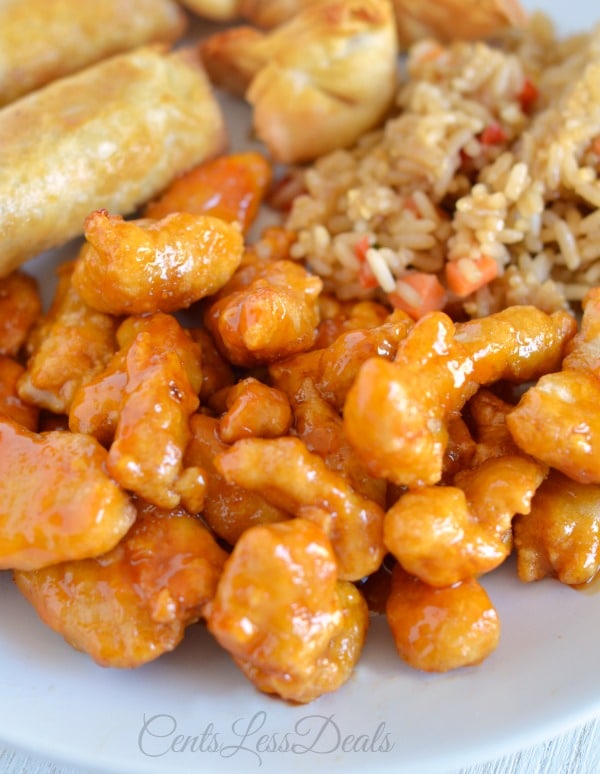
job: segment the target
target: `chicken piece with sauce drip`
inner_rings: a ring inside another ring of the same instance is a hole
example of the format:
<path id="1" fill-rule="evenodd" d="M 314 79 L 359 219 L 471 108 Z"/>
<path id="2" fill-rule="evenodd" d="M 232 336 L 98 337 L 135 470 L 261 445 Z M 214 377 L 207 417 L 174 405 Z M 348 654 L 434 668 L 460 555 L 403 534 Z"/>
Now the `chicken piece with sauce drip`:
<path id="1" fill-rule="evenodd" d="M 516 444 L 527 453 L 555 468 L 575 481 L 582 483 L 600 483 L 600 359 L 598 352 L 600 341 L 600 287 L 589 291 L 584 300 L 581 329 L 573 339 L 559 371 L 542 376 L 522 397 L 516 407 L 507 417 L 508 428 Z"/>
<path id="2" fill-rule="evenodd" d="M 113 315 L 138 314 L 158 312 L 176 312 L 217 291 L 229 280 L 241 261 L 243 250 L 243 240 L 239 226 L 210 215 L 174 212 L 158 220 L 148 218 L 126 222 L 122 217 L 103 210 L 92 212 L 85 220 L 84 230 L 86 241 L 79 255 L 72 278 L 73 286 L 92 308 Z"/>
<path id="3" fill-rule="evenodd" d="M 0 416 L 0 568 L 31 570 L 65 561 L 97 556 L 114 547 L 135 521 L 135 510 L 128 496 L 106 472 L 107 451 L 91 436 L 57 430 L 37 434 L 6 418 Z"/>
<path id="4" fill-rule="evenodd" d="M 361 651 L 368 624 L 366 604 L 355 587 L 338 581 L 336 563 L 331 544 L 319 526 L 301 517 L 284 523 L 251 527 L 240 538 L 227 562 L 213 601 L 208 605 L 207 618 L 208 628 L 242 670 L 260 690 L 277 694 L 291 701 L 306 702 L 338 687 L 348 679 Z"/>
<path id="5" fill-rule="evenodd" d="M 320 525 L 331 541 L 337 562 L 339 577 L 343 580 L 358 580 L 378 569 L 384 557 L 383 532 L 384 512 L 380 505 L 355 491 L 344 476 L 328 468 L 321 457 L 309 451 L 301 440 L 291 436 L 276 439 L 242 439 L 215 458 L 215 466 L 226 481 L 259 493 L 269 502 L 293 515 L 313 521 Z"/>
<path id="6" fill-rule="evenodd" d="M 443 312 L 432 312 L 417 322 L 406 338 L 400 342 L 395 360 L 391 362 L 383 358 L 370 358 L 363 363 L 346 399 L 344 410 L 346 434 L 372 475 L 384 477 L 396 484 L 410 487 L 436 484 L 441 480 L 448 437 L 448 421 L 453 414 L 460 411 L 480 386 L 504 379 L 511 382 L 525 382 L 555 369 L 562 359 L 566 344 L 576 332 L 576 321 L 564 311 L 548 315 L 533 307 L 512 307 L 487 317 L 456 324 Z"/>
<path id="7" fill-rule="evenodd" d="M 429 672 L 444 672 L 466 666 L 477 665 L 490 655 L 498 645 L 500 633 L 500 624 L 497 612 L 483 587 L 473 578 L 450 586 L 435 588 L 408 574 L 397 563 L 392 570 L 391 590 L 386 605 L 386 615 L 400 657 L 413 668 Z"/>
<path id="8" fill-rule="evenodd" d="M 165 512 L 138 499 L 136 523 L 115 548 L 95 558 L 65 562 L 35 571 L 14 573 L 16 584 L 44 621 L 76 649 L 86 652 L 101 666 L 128 668 L 140 666 L 175 648 L 183 638 L 186 627 L 202 618 L 206 606 L 214 595 L 227 556 L 198 518 L 191 516 L 181 509 Z"/>
<path id="9" fill-rule="evenodd" d="M 520 580 L 527 582 L 537 581 L 547 576 L 556 577 L 563 583 L 570 585 L 580 585 L 592 581 L 600 568 L 600 485 L 577 483 L 554 469 L 533 497 L 531 513 L 518 516 L 514 523 L 514 539 L 517 558 L 517 570 Z"/>

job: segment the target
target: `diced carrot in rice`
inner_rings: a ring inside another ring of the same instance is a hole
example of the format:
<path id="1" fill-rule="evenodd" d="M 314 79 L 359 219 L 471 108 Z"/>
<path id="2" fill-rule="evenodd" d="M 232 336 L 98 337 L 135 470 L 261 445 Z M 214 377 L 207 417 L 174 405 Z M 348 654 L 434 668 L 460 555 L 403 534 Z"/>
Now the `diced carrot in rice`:
<path id="1" fill-rule="evenodd" d="M 396 283 L 395 290 L 387 295 L 394 308 L 404 311 L 416 320 L 430 312 L 443 309 L 447 300 L 447 292 L 435 274 L 414 271 L 405 273 Z"/>
<path id="2" fill-rule="evenodd" d="M 447 284 L 450 290 L 460 297 L 465 297 L 487 284 L 498 275 L 498 264 L 491 256 L 483 255 L 476 258 L 461 258 L 447 263 L 445 268 Z"/>

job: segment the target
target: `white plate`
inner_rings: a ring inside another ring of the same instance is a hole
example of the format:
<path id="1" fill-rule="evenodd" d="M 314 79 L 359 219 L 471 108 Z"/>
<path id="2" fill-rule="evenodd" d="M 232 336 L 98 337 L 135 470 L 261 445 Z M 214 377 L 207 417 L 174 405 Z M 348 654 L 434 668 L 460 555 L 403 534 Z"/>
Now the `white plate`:
<path id="1" fill-rule="evenodd" d="M 433 677 L 412 671 L 397 658 L 384 619 L 375 620 L 365 651 L 355 675 L 343 689 L 306 707 L 292 707 L 256 692 L 201 626 L 193 627 L 178 650 L 136 671 L 103 670 L 65 644 L 60 636 L 47 629 L 16 591 L 8 573 L 0 573 L 2 625 L 0 632 L 0 742 L 42 757 L 91 770 L 127 772 L 268 771 L 328 771 L 332 769 L 410 772 L 446 771 L 478 761 L 490 759 L 555 734 L 600 712 L 600 676 L 597 641 L 600 633 L 600 599 L 549 580 L 526 586 L 518 581 L 511 563 L 484 579 L 503 624 L 500 647 L 482 666 Z M 542 4 L 566 31 L 591 27 L 582 4 L 551 0 Z M 44 285 L 50 277 L 54 259 L 46 256 L 31 264 Z"/>

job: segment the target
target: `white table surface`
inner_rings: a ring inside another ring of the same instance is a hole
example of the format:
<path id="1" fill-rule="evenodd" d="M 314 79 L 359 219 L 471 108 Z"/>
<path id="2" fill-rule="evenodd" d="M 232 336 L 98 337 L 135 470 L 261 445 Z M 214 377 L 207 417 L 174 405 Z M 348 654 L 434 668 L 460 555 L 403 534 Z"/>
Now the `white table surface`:
<path id="1" fill-rule="evenodd" d="M 457 771 L 446 774 L 598 774 L 600 770 L 600 716 L 559 736 L 496 760 L 480 764 L 467 766 Z M 5 774 L 86 774 L 82 770 L 63 766 L 8 749 L 0 749 L 0 773 Z"/>

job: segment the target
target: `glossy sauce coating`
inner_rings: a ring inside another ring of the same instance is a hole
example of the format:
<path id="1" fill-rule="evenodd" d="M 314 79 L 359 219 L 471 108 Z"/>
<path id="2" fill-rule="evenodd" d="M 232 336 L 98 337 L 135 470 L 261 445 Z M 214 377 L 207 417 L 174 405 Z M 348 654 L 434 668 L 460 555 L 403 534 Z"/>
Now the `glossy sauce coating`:
<path id="1" fill-rule="evenodd" d="M 310 348 L 316 338 L 316 327 L 319 321 L 317 298 L 323 285 L 319 277 L 311 275 L 300 265 L 286 260 L 272 261 L 258 261 L 253 265 L 245 265 L 241 271 L 208 308 L 204 318 L 204 323 L 213 336 L 221 352 L 235 365 L 248 367 L 268 363 Z"/>
<path id="2" fill-rule="evenodd" d="M 249 152 L 219 157 L 205 162 L 175 179 L 159 198 L 147 205 L 144 211 L 145 217 L 160 219 L 173 212 L 185 212 L 197 214 L 208 214 L 226 221 L 239 223 L 244 233 L 248 231 L 258 215 L 259 207 L 265 195 L 272 178 L 272 168 L 263 155 L 253 152 Z"/>
<path id="3" fill-rule="evenodd" d="M 330 538 L 338 565 L 339 578 L 343 580 L 358 580 L 376 570 L 380 565 L 384 555 L 383 536 L 383 509 L 376 503 L 358 494 L 343 476 L 328 469 L 321 457 L 311 453 L 299 439 L 289 436 L 277 439 L 247 439 L 239 441 L 215 458 L 216 468 L 226 480 L 260 493 L 268 501 L 292 514 L 316 521 Z"/>
<path id="4" fill-rule="evenodd" d="M 41 300 L 37 283 L 34 277 L 21 271 L 15 271 L 0 280 L 0 354 L 15 357 L 19 354 L 26 341 L 29 332 L 40 316 L 42 309 Z"/>
<path id="5" fill-rule="evenodd" d="M 371 472 L 401 485 L 412 486 L 432 485 L 440 482 L 448 438 L 448 420 L 454 412 L 460 411 L 481 385 L 504 379 L 512 381 L 527 381 L 555 368 L 560 362 L 567 343 L 575 334 L 576 321 L 565 313 L 546 314 L 532 307 L 513 307 L 490 317 L 455 325 L 445 313 L 434 312 L 420 319 L 405 339 L 401 341 L 394 362 L 379 358 L 370 358 L 364 362 L 348 394 L 344 409 L 345 428 L 350 440 Z"/>
<path id="6" fill-rule="evenodd" d="M 173 649 L 182 639 L 185 628 L 201 618 L 206 605 L 213 596 L 227 556 L 199 520 L 180 510 L 165 513 L 138 500 L 135 525 L 114 549 L 96 558 L 66 562 L 32 572 L 15 573 L 16 583 L 46 623 L 61 634 L 73 647 L 86 652 L 101 666 L 128 668 L 140 666 Z"/>
<path id="7" fill-rule="evenodd" d="M 9 357 L 0 355 L 0 415 L 7 417 L 31 431 L 36 431 L 38 427 L 39 411 L 37 407 L 23 401 L 18 394 L 18 383 L 25 370 L 21 364 Z"/>
<path id="8" fill-rule="evenodd" d="M 384 507 L 386 499 L 387 485 L 386 480 L 372 477 L 354 451 L 346 436 L 341 415 L 334 407 L 321 396 L 310 378 L 306 378 L 299 389 L 295 393 L 292 401 L 294 417 L 294 430 L 309 451 L 321 457 L 329 469 L 345 477 L 356 492 Z"/>
<path id="9" fill-rule="evenodd" d="M 103 370 L 77 389 L 71 404 L 69 414 L 69 426 L 71 430 L 94 435 L 103 445 L 109 445 L 113 440 L 128 385 L 127 360 L 129 350 L 139 333 L 145 332 L 152 338 L 155 356 L 162 351 L 173 351 L 181 361 L 193 391 L 198 392 L 204 376 L 202 367 L 203 351 L 173 316 L 161 313 L 151 315 L 127 317 L 119 326 L 116 333 L 118 349 Z"/>
<path id="10" fill-rule="evenodd" d="M 192 416 L 190 420 L 191 438 L 186 450 L 184 460 L 185 466 L 197 466 L 206 471 L 206 494 L 203 506 L 203 517 L 214 533 L 231 545 L 235 543 L 247 529 L 257 524 L 272 523 L 287 520 L 291 516 L 287 511 L 268 502 L 260 493 L 227 481 L 215 467 L 215 458 L 230 447 L 219 438 L 219 424 L 216 418 L 198 413 Z"/>
<path id="11" fill-rule="evenodd" d="M 52 305 L 49 310 L 32 331 L 28 341 L 29 356 L 26 370 L 19 382 L 19 394 L 22 399 L 55 413 L 68 413 L 74 394 L 80 385 L 88 381 L 108 363 L 116 348 L 115 332 L 118 322 L 113 318 L 88 306 L 71 284 L 74 264 L 64 264 L 58 269 L 59 283 Z"/>
<path id="12" fill-rule="evenodd" d="M 343 615 L 337 589 L 337 574 L 336 563 L 330 543 L 320 527 L 304 519 L 293 519 L 283 523 L 251 527 L 241 536 L 225 566 L 214 598 L 207 610 L 207 626 L 219 643 L 237 659 L 243 659 L 259 669 L 276 674 L 302 676 L 310 670 L 316 658 L 323 653 L 338 630 Z"/>
<path id="13" fill-rule="evenodd" d="M 81 251 L 73 276 L 73 285 L 89 305 L 100 311 L 115 315 L 169 312 L 184 309 L 200 299 L 215 292 L 227 282 L 240 263 L 244 243 L 238 227 L 212 216 L 173 213 L 160 220 L 145 219 L 131 222 L 103 210 L 91 213 L 86 219 L 84 232 L 87 241 Z"/>
<path id="14" fill-rule="evenodd" d="M 340 600 L 342 615 L 337 631 L 333 634 L 324 652 L 317 656 L 311 666 L 302 674 L 282 674 L 255 667 L 250 660 L 236 659 L 237 664 L 256 687 L 263 692 L 277 695 L 288 701 L 299 703 L 307 703 L 326 693 L 333 692 L 343 685 L 350 677 L 362 652 L 369 625 L 369 615 L 366 603 L 360 592 L 353 583 L 339 581 L 336 589 Z"/>
<path id="15" fill-rule="evenodd" d="M 292 424 L 292 410 L 286 396 L 280 391 L 263 383 L 252 377 L 248 377 L 227 390 L 226 401 L 226 410 L 219 419 L 219 435 L 224 442 L 231 443 L 246 437 L 279 437 L 287 434 Z"/>
<path id="16" fill-rule="evenodd" d="M 135 510 L 128 496 L 106 473 L 106 451 L 91 436 L 57 431 L 35 434 L 8 419 L 0 417 L 0 569 L 35 569 L 66 560 L 95 556 L 114 547 L 135 520 Z"/>
<path id="17" fill-rule="evenodd" d="M 365 360 L 375 356 L 391 359 L 395 356 L 399 342 L 407 336 L 413 325 L 411 319 L 402 312 L 394 312 L 378 325 L 354 330 L 345 330 L 328 345 L 278 361 L 270 366 L 269 374 L 274 384 L 292 397 L 302 386 L 306 378 L 310 378 L 321 396 L 338 410 L 342 409 L 348 392 Z"/>
<path id="18" fill-rule="evenodd" d="M 518 457 L 499 457 L 488 460 L 476 468 L 462 471 L 455 480 L 455 485 L 423 487 L 407 492 L 387 511 L 384 524 L 384 539 L 387 548 L 407 571 L 430 585 L 438 587 L 449 586 L 462 580 L 481 575 L 498 567 L 508 556 L 512 548 L 511 522 L 516 513 L 529 513 L 532 499 L 546 472 L 545 468 L 532 461 Z"/>
<path id="19" fill-rule="evenodd" d="M 536 581 L 549 575 L 556 577 L 565 584 L 576 585 L 587 583 L 594 578 L 600 568 L 600 486 L 593 484 L 582 484 L 572 480 L 557 471 L 552 471 L 547 479 L 537 491 L 529 514 L 517 517 L 514 524 L 514 534 L 519 578 L 526 582 Z"/>
<path id="20" fill-rule="evenodd" d="M 514 440 L 520 448 L 580 483 L 600 483 L 600 416 L 598 409 L 600 398 L 600 358 L 597 353 L 600 340 L 600 291 L 594 288 L 584 300 L 584 308 L 580 331 L 571 341 L 561 370 L 544 376 L 524 394 L 517 406 L 507 417 L 507 423 Z"/>
<path id="21" fill-rule="evenodd" d="M 428 672 L 444 672 L 466 666 L 477 665 L 494 651 L 499 641 L 500 625 L 497 613 L 483 587 L 474 579 L 441 588 L 434 588 L 407 573 L 397 564 L 392 571 L 392 586 L 386 609 L 388 622 L 400 657 L 414 668 Z"/>
<path id="22" fill-rule="evenodd" d="M 138 333 L 128 350 L 126 360 L 127 384 L 113 442 L 110 447 L 107 460 L 107 470 L 122 486 L 160 507 L 171 508 L 179 505 L 180 495 L 174 486 L 183 469 L 183 456 L 190 438 L 189 419 L 198 407 L 198 398 L 190 383 L 185 367 L 176 351 L 166 350 L 145 331 Z"/>

